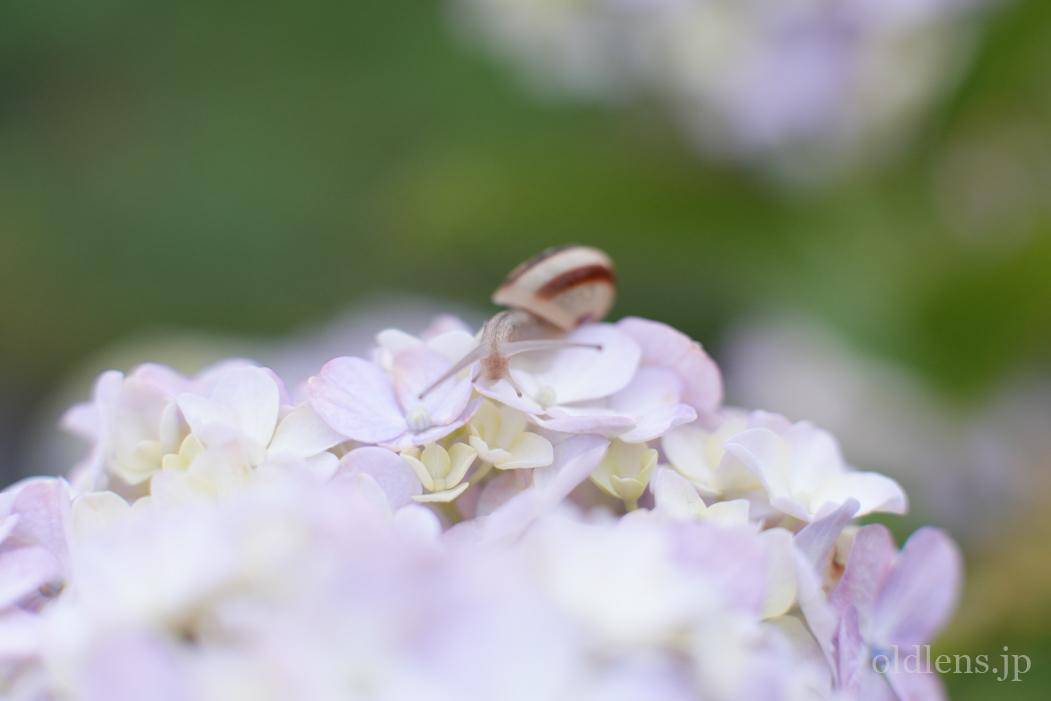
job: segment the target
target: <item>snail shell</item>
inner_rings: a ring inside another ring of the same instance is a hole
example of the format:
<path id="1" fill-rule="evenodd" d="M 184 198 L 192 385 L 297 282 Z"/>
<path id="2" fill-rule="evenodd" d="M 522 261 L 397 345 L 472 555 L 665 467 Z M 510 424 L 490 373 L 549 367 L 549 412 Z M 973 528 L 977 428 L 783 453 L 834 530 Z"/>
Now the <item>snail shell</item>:
<path id="1" fill-rule="evenodd" d="M 608 255 L 596 248 L 576 245 L 569 245 L 547 249 L 516 267 L 493 294 L 492 301 L 497 304 L 526 312 L 564 331 L 569 331 L 586 322 L 600 320 L 610 311 L 615 298 L 615 275 L 612 261 Z"/>
<path id="2" fill-rule="evenodd" d="M 519 337 L 540 321 L 564 331 L 569 331 L 584 323 L 601 319 L 609 312 L 615 297 L 615 277 L 611 259 L 602 251 L 591 247 L 570 245 L 548 249 L 519 265 L 508 276 L 492 297 L 493 302 L 510 308 L 496 314 L 483 326 L 478 344 L 419 394 L 421 400 L 439 385 L 476 362 L 481 361 L 484 375 L 491 380 L 506 378 L 521 397 L 524 393 L 509 373 L 508 358 L 518 353 L 579 347 L 601 350 L 601 345 L 558 338 L 527 339 Z"/>

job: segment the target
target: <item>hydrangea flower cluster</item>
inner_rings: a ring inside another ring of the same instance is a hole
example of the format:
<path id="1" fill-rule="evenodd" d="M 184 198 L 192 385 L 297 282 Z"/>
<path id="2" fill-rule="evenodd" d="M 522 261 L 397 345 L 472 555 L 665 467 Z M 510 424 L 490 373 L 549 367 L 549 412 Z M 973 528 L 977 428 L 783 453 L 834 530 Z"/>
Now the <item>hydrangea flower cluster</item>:
<path id="1" fill-rule="evenodd" d="M 543 88 L 610 102 L 642 97 L 666 104 L 701 150 L 710 154 L 781 167 L 791 175 L 805 174 L 862 156 L 879 156 L 896 143 L 942 88 L 970 43 L 975 7 L 986 3 L 980 0 L 455 0 L 456 15 L 496 53 L 504 55 Z"/>
<path id="2" fill-rule="evenodd" d="M 12 699 L 612 699 L 936 699 L 942 694 L 936 675 L 904 669 L 875 670 L 871 660 L 888 649 L 927 643 L 952 613 L 962 571 L 957 548 L 942 531 L 924 527 L 898 551 L 885 527 L 852 523 L 868 513 L 904 513 L 907 499 L 893 479 L 848 467 L 831 435 L 812 424 L 723 406 L 721 372 L 699 344 L 662 323 L 629 317 L 617 323 L 587 323 L 571 335 L 590 344 L 513 356 L 508 371 L 521 394 L 504 378 L 492 382 L 470 366 L 426 394 L 422 391 L 476 344 L 474 333 L 445 318 L 417 337 L 394 329 L 381 332 L 371 358 L 333 358 L 302 387 L 288 389 L 272 371 L 244 361 L 228 361 L 189 378 L 155 364 L 100 376 L 92 400 L 69 411 L 66 424 L 89 439 L 93 448 L 67 479 L 40 477 L 15 484 L 0 494 L 0 687 Z"/>

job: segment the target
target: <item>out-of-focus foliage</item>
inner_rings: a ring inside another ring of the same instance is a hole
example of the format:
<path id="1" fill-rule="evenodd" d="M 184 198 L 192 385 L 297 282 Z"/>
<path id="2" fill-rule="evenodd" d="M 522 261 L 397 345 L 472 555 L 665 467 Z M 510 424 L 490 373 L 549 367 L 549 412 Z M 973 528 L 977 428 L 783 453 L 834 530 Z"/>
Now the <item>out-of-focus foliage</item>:
<path id="1" fill-rule="evenodd" d="M 752 309 L 799 308 L 840 330 L 855 346 L 914 370 L 949 402 L 981 403 L 988 388 L 1019 366 L 1048 365 L 1051 332 L 1051 6 L 1044 0 L 1016 0 L 991 15 L 973 62 L 946 103 L 930 115 L 915 146 L 888 169 L 808 189 L 777 188 L 757 173 L 704 163 L 657 108 L 612 109 L 539 102 L 498 63 L 457 35 L 442 3 L 405 0 L 378 2 L 32 2 L 17 0 L 0 6 L 0 412 L 11 435 L 0 435 L 0 460 L 17 456 L 18 420 L 90 353 L 122 337 L 165 326 L 226 333 L 281 334 L 381 291 L 421 292 L 479 306 L 510 266 L 546 245 L 575 240 L 603 246 L 619 264 L 622 296 L 615 313 L 659 317 L 701 338 L 718 354 L 721 330 Z M 988 698 L 966 678 L 949 678 L 956 698 Z M 1015 638 L 994 630 L 976 646 L 994 651 Z M 1048 639 L 1035 635 L 1029 648 L 1037 670 Z"/>
<path id="2" fill-rule="evenodd" d="M 595 242 L 611 250 L 623 272 L 622 312 L 653 312 L 707 337 L 750 304 L 804 305 L 846 327 L 862 344 L 919 366 L 950 392 L 973 392 L 1006 366 L 1048 346 L 1051 248 L 1039 157 L 1049 146 L 1051 14 L 1042 2 L 1022 2 L 993 17 L 974 66 L 950 104 L 929 120 L 924 141 L 900 166 L 883 175 L 814 192 L 778 192 L 744 173 L 706 167 L 655 114 L 537 104 L 498 67 L 457 40 L 439 4 L 395 1 L 386 3 L 223 3 L 10 4 L 0 23 L 0 178 L 2 364 L 27 382 L 42 381 L 92 348 L 156 320 L 205 328 L 275 331 L 327 314 L 365 291 L 383 288 L 438 291 L 479 303 L 510 264 L 544 245 L 569 240 Z"/>

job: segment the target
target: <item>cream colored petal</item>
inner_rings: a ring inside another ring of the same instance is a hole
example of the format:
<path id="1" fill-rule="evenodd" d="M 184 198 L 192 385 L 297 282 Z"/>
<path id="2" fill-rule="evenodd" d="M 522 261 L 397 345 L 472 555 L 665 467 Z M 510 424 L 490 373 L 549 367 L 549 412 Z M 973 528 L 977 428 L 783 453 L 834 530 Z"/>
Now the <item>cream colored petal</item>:
<path id="1" fill-rule="evenodd" d="M 613 475 L 612 468 L 612 464 L 603 460 L 590 475 L 590 480 L 603 491 L 613 497 L 619 498 L 612 483 L 611 479 Z"/>
<path id="2" fill-rule="evenodd" d="M 477 456 L 477 451 L 469 445 L 462 443 L 456 443 L 450 448 L 451 468 L 446 477 L 446 484 L 452 486 L 461 482 Z"/>
<path id="3" fill-rule="evenodd" d="M 160 468 L 162 458 L 161 445 L 156 441 L 143 441 L 138 443 L 128 457 L 113 467 L 115 472 L 128 483 L 133 485 L 138 484 L 147 479 Z"/>
<path id="4" fill-rule="evenodd" d="M 492 442 L 498 447 L 502 448 L 509 449 L 516 438 L 525 431 L 527 424 L 527 420 L 525 414 L 518 410 L 505 405 L 500 408 L 500 421 L 498 433 Z"/>
<path id="5" fill-rule="evenodd" d="M 451 462 L 449 454 L 444 447 L 436 443 L 432 443 L 424 448 L 421 454 L 421 460 L 435 480 L 443 479 L 449 474 L 451 466 Z"/>
<path id="6" fill-rule="evenodd" d="M 424 488 L 429 491 L 435 489 L 435 483 L 431 474 L 426 465 L 417 458 L 413 456 L 403 453 L 401 456 L 410 466 Z"/>
<path id="7" fill-rule="evenodd" d="M 493 442 L 499 430 L 500 422 L 500 412 L 496 405 L 490 401 L 484 401 L 470 421 L 469 428 L 472 434 L 481 437 L 485 442 Z"/>
<path id="8" fill-rule="evenodd" d="M 469 440 L 470 446 L 477 451 L 479 460 L 491 465 L 500 465 L 512 458 L 511 453 L 505 450 L 491 447 L 483 440 L 477 436 L 471 436 Z"/>
<path id="9" fill-rule="evenodd" d="M 636 501 L 644 492 L 646 488 L 646 484 L 635 478 L 623 478 L 614 474 L 611 478 L 612 485 L 617 496 L 626 501 Z"/>
<path id="10" fill-rule="evenodd" d="M 706 508 L 705 518 L 712 522 L 729 527 L 738 526 L 745 526 L 750 524 L 749 518 L 750 506 L 749 501 L 742 499 L 729 500 L 731 501 L 716 502 Z"/>
<path id="11" fill-rule="evenodd" d="M 444 503 L 453 501 L 465 491 L 470 486 L 469 483 L 462 483 L 454 488 L 426 494 L 413 496 L 414 501 L 424 503 Z"/>
<path id="12" fill-rule="evenodd" d="M 792 535 L 786 529 L 774 528 L 761 533 L 760 537 L 767 557 L 766 580 L 766 594 L 764 598 L 762 615 L 764 619 L 777 617 L 786 613 L 795 602 L 797 590 L 795 573 L 794 546 Z"/>
<path id="13" fill-rule="evenodd" d="M 553 446 L 547 439 L 537 434 L 529 432 L 522 432 L 511 442 L 507 456 L 504 460 L 498 462 L 494 461 L 495 465 L 498 469 L 518 469 L 543 467 L 552 464 L 554 457 Z"/>
<path id="14" fill-rule="evenodd" d="M 658 452 L 654 449 L 645 449 L 640 456 L 641 465 L 638 474 L 638 478 L 644 485 L 648 483 L 657 463 L 658 457 Z"/>

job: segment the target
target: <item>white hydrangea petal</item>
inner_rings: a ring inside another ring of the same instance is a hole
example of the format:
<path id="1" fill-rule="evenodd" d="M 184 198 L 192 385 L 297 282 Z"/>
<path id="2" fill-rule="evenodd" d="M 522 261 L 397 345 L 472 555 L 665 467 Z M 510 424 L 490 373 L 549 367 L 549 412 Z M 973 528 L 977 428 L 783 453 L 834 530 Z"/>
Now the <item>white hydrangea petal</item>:
<path id="1" fill-rule="evenodd" d="M 764 485 L 771 499 L 786 499 L 791 493 L 791 486 L 787 460 L 789 456 L 788 450 L 782 438 L 772 431 L 764 428 L 752 428 L 736 435 L 725 444 L 726 451 L 733 456 L 754 474 Z"/>
<path id="2" fill-rule="evenodd" d="M 716 502 L 708 506 L 705 520 L 727 527 L 752 526 L 750 518 L 751 503 L 745 499 L 734 499 L 725 501 Z"/>
<path id="3" fill-rule="evenodd" d="M 893 479 L 884 475 L 872 472 L 845 472 L 826 482 L 814 497 L 816 509 L 827 508 L 828 504 L 835 505 L 844 503 L 849 499 L 857 499 L 860 505 L 856 516 L 880 512 L 886 513 L 903 514 L 908 510 L 907 498 L 901 486 Z"/>
<path id="4" fill-rule="evenodd" d="M 465 356 L 477 345 L 478 341 L 474 334 L 462 329 L 451 329 L 440 333 L 426 340 L 426 345 L 446 359 L 451 364 Z"/>
<path id="5" fill-rule="evenodd" d="M 591 324 L 580 327 L 565 337 L 569 341 L 600 345 L 602 350 L 583 348 L 569 348 L 556 351 L 524 353 L 511 358 L 511 366 L 533 377 L 539 388 L 551 388 L 559 405 L 608 397 L 628 385 L 638 368 L 640 353 L 638 346 L 632 339 L 609 324 Z"/>
<path id="6" fill-rule="evenodd" d="M 665 467 L 659 467 L 655 470 L 651 485 L 656 510 L 676 519 L 687 520 L 696 518 L 707 509 L 697 490 L 692 483 L 673 470 Z"/>
<path id="7" fill-rule="evenodd" d="M 272 374 L 263 368 L 253 367 L 236 367 L 226 371 L 219 377 L 211 394 L 212 399 L 230 410 L 237 425 L 251 441 L 260 446 L 266 446 L 270 441 L 276 426 L 280 409 L 281 391 Z"/>
<path id="8" fill-rule="evenodd" d="M 711 433 L 697 424 L 687 424 L 671 429 L 661 437 L 661 447 L 669 462 L 678 472 L 700 488 L 711 494 L 717 494 L 714 466 L 708 464 L 706 457 L 708 450 L 707 443 Z"/>
<path id="9" fill-rule="evenodd" d="M 233 429 L 236 419 L 230 408 L 208 397 L 196 394 L 184 393 L 178 397 L 177 401 L 179 409 L 189 426 L 191 432 L 202 440 L 205 444 L 218 445 L 236 435 Z"/>
<path id="10" fill-rule="evenodd" d="M 434 541 L 441 535 L 442 529 L 441 523 L 437 516 L 432 510 L 414 503 L 398 508 L 394 515 L 394 524 L 399 533 L 423 541 Z"/>
<path id="11" fill-rule="evenodd" d="M 331 453 L 324 452 L 304 459 L 295 460 L 291 463 L 293 467 L 298 467 L 321 482 L 328 481 L 335 475 L 339 468 L 340 458 Z"/>
<path id="12" fill-rule="evenodd" d="M 344 441 L 343 437 L 322 420 L 308 403 L 304 403 L 291 410 L 278 424 L 270 444 L 270 453 L 285 455 L 295 458 L 307 458 L 327 450 Z"/>
<path id="13" fill-rule="evenodd" d="M 131 508 L 130 504 L 117 494 L 109 491 L 87 493 L 80 496 L 72 503 L 72 530 L 75 538 L 86 538 L 102 532 L 111 527 L 127 514 Z"/>

